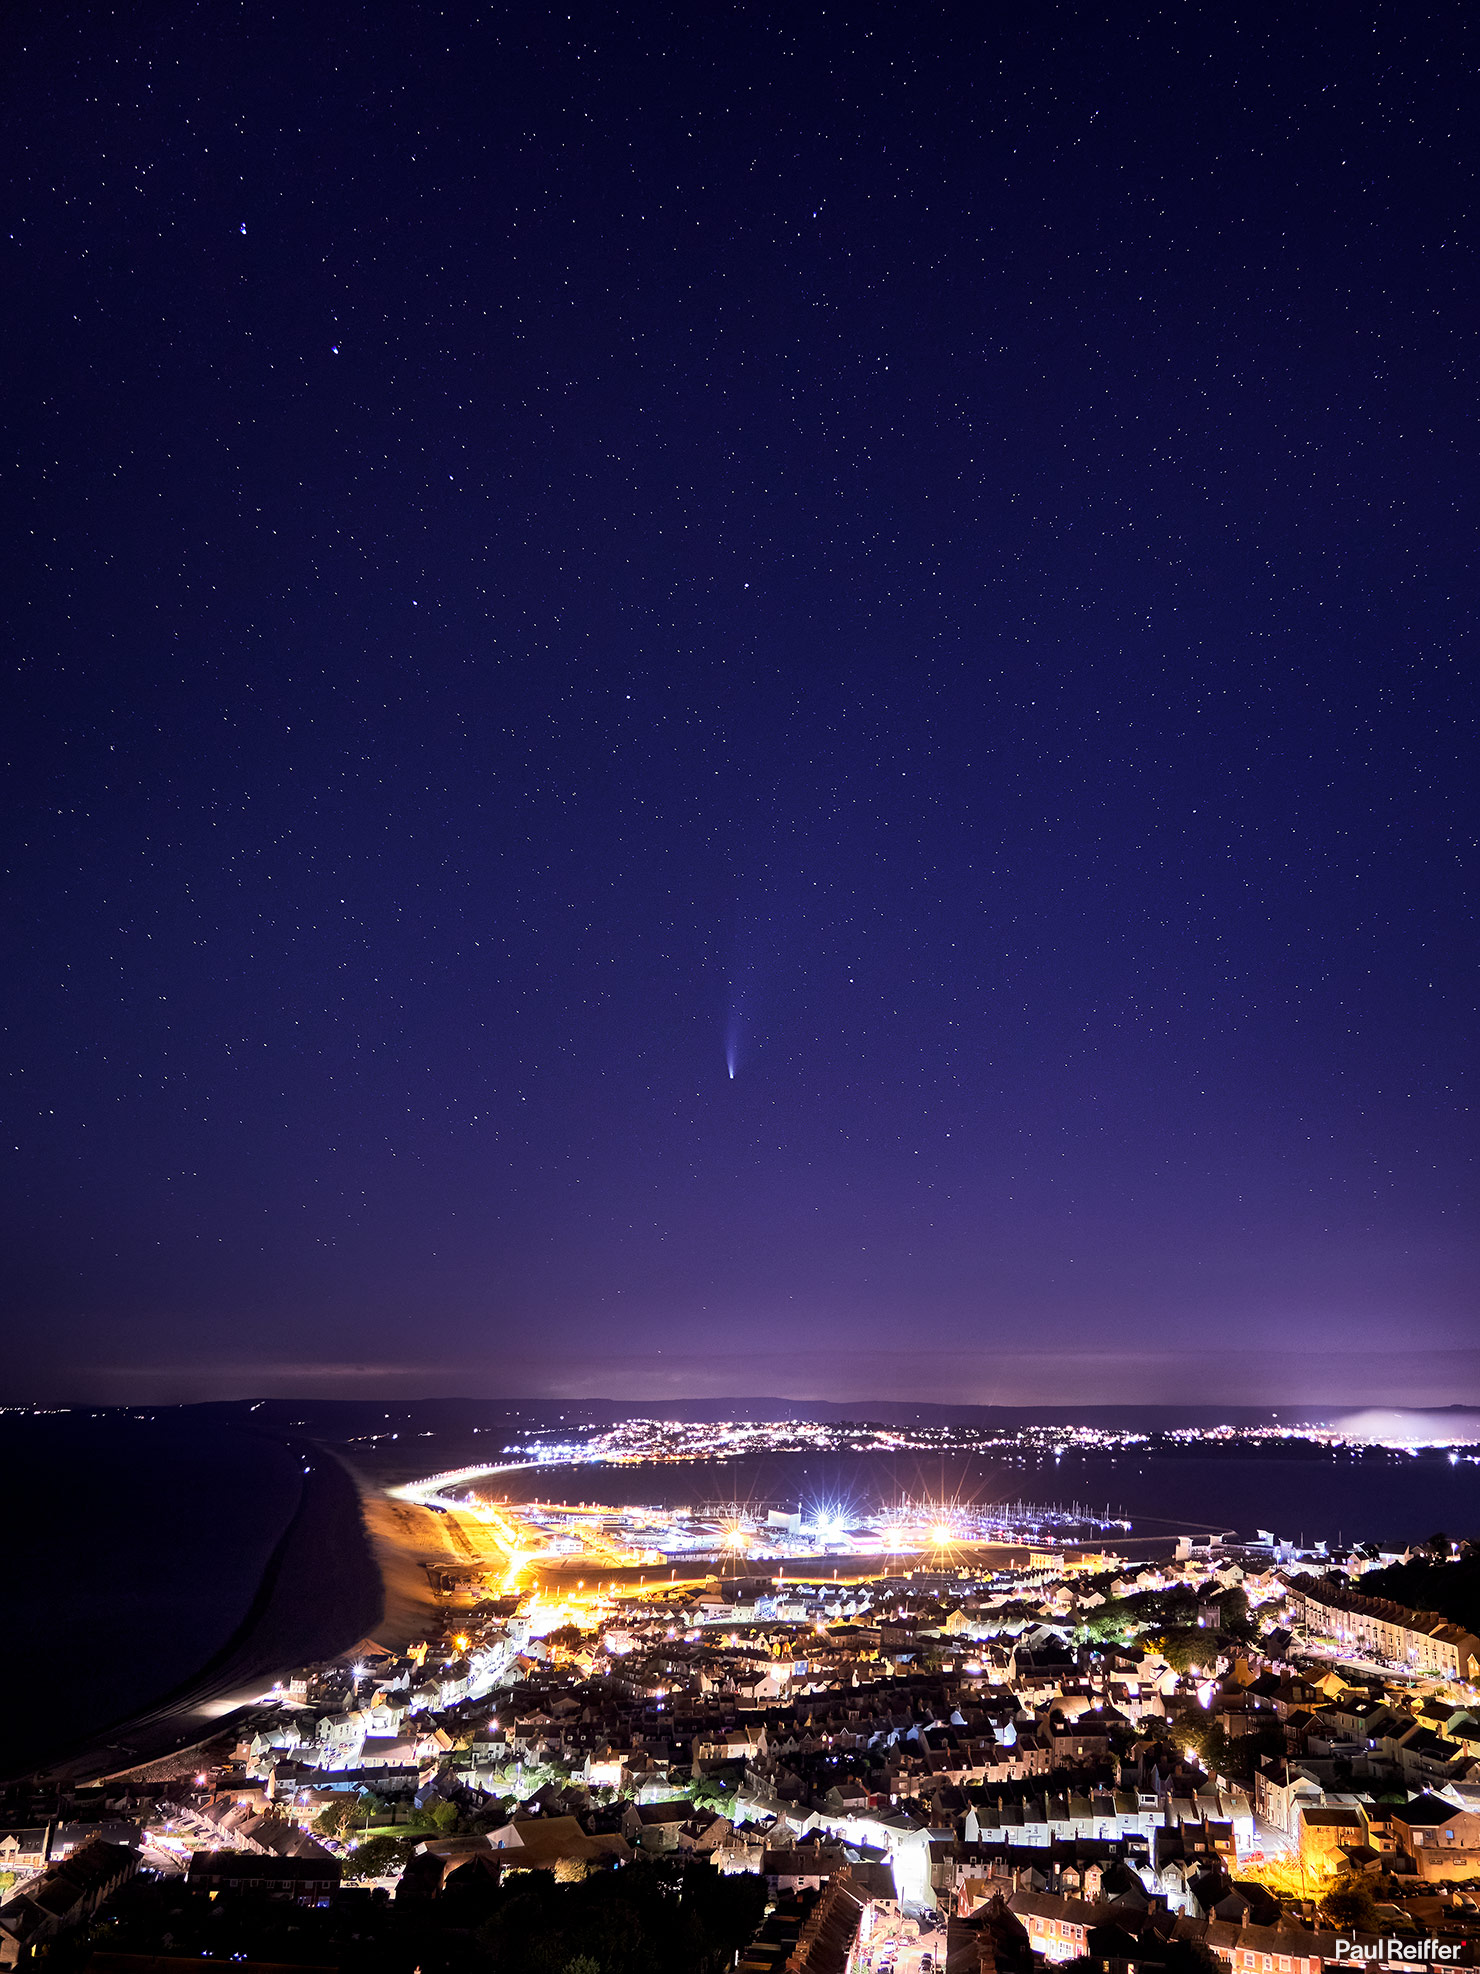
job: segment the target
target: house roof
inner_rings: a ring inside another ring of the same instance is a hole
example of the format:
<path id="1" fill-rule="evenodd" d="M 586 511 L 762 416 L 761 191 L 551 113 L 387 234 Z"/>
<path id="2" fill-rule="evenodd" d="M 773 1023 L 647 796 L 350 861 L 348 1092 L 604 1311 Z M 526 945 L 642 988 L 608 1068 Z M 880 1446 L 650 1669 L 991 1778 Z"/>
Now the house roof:
<path id="1" fill-rule="evenodd" d="M 284 1882 L 339 1880 L 341 1873 L 340 1861 L 321 1851 L 318 1856 L 285 1856 L 229 1850 L 197 1853 L 190 1860 L 189 1875 L 194 1878 L 217 1877 L 278 1880 Z"/>
<path id="2" fill-rule="evenodd" d="M 1393 1814 L 1395 1818 L 1411 1826 L 1430 1827 L 1440 1826 L 1465 1813 L 1454 1805 L 1431 1793 L 1426 1793 L 1411 1800 L 1403 1807 L 1394 1807 Z"/>
<path id="3" fill-rule="evenodd" d="M 519 1841 L 518 1848 L 522 1853 L 515 1861 L 521 1864 L 553 1863 L 563 1857 L 588 1858 L 609 1854 L 625 1858 L 631 1854 L 625 1838 L 613 1833 L 597 1837 L 588 1836 L 574 1815 L 515 1820 L 512 1827 Z"/>
<path id="4" fill-rule="evenodd" d="M 1053 1894 L 1018 1891 L 1013 1893 L 1007 1901 L 1009 1909 L 1020 1917 L 1027 1916 L 1049 1918 L 1087 1927 L 1097 1924 L 1104 1915 L 1106 1907 Z"/>

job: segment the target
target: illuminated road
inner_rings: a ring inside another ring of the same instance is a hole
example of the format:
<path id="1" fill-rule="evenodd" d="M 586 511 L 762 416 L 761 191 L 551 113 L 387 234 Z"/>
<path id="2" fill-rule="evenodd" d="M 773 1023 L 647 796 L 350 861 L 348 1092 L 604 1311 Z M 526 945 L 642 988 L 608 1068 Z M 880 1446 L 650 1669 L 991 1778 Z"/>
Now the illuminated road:
<path id="1" fill-rule="evenodd" d="M 527 1461 L 509 1463 L 480 1465 L 445 1471 L 414 1481 L 387 1488 L 385 1492 L 392 1498 L 424 1505 L 456 1506 L 439 1498 L 444 1488 L 503 1473 L 528 1471 L 539 1463 Z"/>

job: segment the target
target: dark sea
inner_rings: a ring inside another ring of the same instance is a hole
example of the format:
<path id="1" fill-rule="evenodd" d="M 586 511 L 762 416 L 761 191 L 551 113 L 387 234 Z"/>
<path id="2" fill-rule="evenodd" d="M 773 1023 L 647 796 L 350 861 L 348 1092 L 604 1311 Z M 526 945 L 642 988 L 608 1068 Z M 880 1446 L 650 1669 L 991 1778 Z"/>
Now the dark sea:
<path id="1" fill-rule="evenodd" d="M 361 1525 L 357 1491 L 344 1469 L 307 1443 L 261 1433 L 245 1418 L 210 1407 L 131 1412 L 0 1413 L 0 1487 L 8 1507 L 0 1626 L 12 1688 L 28 1695 L 28 1705 L 6 1709 L 0 1779 L 91 1750 L 97 1766 L 116 1768 L 180 1742 L 234 1702 L 269 1685 L 278 1670 L 346 1648 L 370 1630 L 380 1613 L 380 1581 Z"/>

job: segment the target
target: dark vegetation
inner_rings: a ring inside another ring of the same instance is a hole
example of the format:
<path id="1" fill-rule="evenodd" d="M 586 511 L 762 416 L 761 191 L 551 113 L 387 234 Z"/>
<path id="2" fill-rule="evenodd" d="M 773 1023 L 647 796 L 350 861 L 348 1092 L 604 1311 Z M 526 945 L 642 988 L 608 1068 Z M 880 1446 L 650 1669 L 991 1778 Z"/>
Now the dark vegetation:
<path id="1" fill-rule="evenodd" d="M 528 1873 L 509 1880 L 475 1938 L 493 1968 L 513 1974 L 716 1974 L 733 1964 L 737 1948 L 746 1942 L 764 1914 L 765 1881 L 749 1874 L 723 1877 L 705 1862 L 686 1867 L 654 1864 L 601 1873 L 573 1886 L 559 1886 L 545 1872 Z"/>
<path id="2" fill-rule="evenodd" d="M 1474 1631 L 1480 1631 L 1480 1550 L 1467 1544 L 1460 1555 L 1449 1560 L 1441 1559 L 1450 1546 L 1446 1537 L 1435 1535 L 1427 1546 L 1434 1553 L 1363 1574 L 1355 1587 L 1362 1595 L 1389 1599 L 1413 1609 L 1436 1611 L 1444 1619 Z"/>
<path id="3" fill-rule="evenodd" d="M 1177 1672 L 1212 1665 L 1220 1653 L 1226 1653 L 1256 1637 L 1245 1592 L 1236 1586 L 1211 1595 L 1178 1586 L 1166 1591 L 1139 1593 L 1111 1600 L 1080 1617 L 1078 1624 L 1079 1635 L 1090 1642 L 1129 1643 L 1144 1638 L 1154 1641 Z"/>
<path id="4" fill-rule="evenodd" d="M 1354 1872 L 1345 1872 L 1337 1882 L 1321 1895 L 1321 1915 L 1328 1924 L 1337 1929 L 1347 1931 L 1378 1932 L 1381 1924 L 1375 1893 L 1371 1882 Z"/>
<path id="5" fill-rule="evenodd" d="M 1252 1732 L 1230 1736 L 1221 1720 L 1196 1705 L 1185 1708 L 1170 1725 L 1168 1737 L 1175 1750 L 1191 1748 L 1208 1774 L 1224 1777 L 1252 1790 L 1258 1765 L 1263 1757 L 1284 1753 L 1283 1729 L 1277 1719 L 1266 1720 Z"/>
<path id="6" fill-rule="evenodd" d="M 450 1895 L 407 1902 L 366 1890 L 343 1895 L 330 1906 L 315 1908 L 258 1895 L 193 1893 L 181 1880 L 137 1880 L 120 1893 L 97 1920 L 52 1945 L 46 1957 L 51 1974 L 79 1974 L 93 1949 L 229 1963 L 235 1958 L 291 1967 L 335 1968 L 347 1974 L 551 1974 L 716 1974 L 731 1966 L 763 1916 L 766 1883 L 755 1875 L 722 1876 L 706 1863 L 643 1859 L 620 1870 L 601 1871 L 575 1883 L 558 1883 L 549 1871 L 513 1872 L 501 1882 L 493 1873 L 469 1873 Z"/>

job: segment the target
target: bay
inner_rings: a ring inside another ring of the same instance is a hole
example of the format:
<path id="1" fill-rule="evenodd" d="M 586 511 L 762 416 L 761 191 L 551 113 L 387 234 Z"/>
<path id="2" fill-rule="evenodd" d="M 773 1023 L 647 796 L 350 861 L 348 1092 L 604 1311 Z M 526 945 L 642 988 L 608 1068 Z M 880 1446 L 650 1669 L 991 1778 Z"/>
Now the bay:
<path id="1" fill-rule="evenodd" d="M 643 1464 L 618 1467 L 549 1465 L 518 1474 L 500 1474 L 483 1489 L 516 1500 L 592 1500 L 618 1505 L 698 1506 L 720 1502 L 838 1512 L 877 1512 L 902 1499 L 991 1506 L 1023 1502 L 1069 1509 L 1074 1503 L 1130 1519 L 1137 1539 L 1229 1530 L 1249 1540 L 1261 1529 L 1304 1544 L 1370 1541 L 1398 1549 L 1441 1530 L 1456 1538 L 1480 1536 L 1480 1469 L 1468 1455 L 1452 1463 L 1446 1453 L 1335 1452 L 1312 1446 L 1293 1456 L 1272 1450 L 1241 1451 L 1022 1456 L 776 1453 L 730 1460 Z"/>

